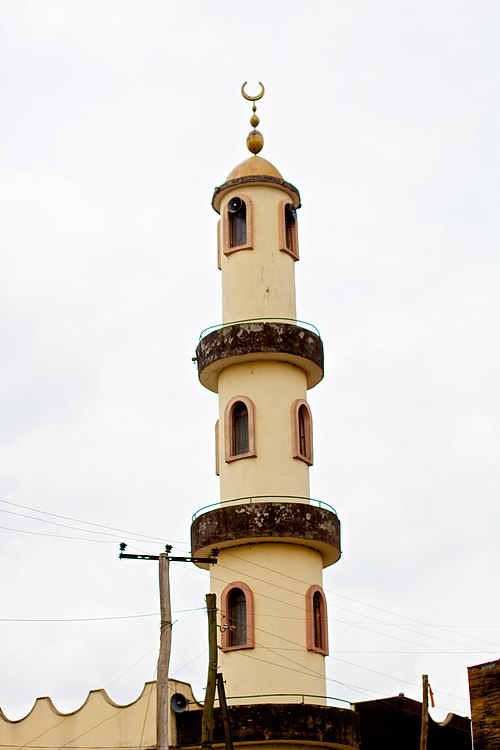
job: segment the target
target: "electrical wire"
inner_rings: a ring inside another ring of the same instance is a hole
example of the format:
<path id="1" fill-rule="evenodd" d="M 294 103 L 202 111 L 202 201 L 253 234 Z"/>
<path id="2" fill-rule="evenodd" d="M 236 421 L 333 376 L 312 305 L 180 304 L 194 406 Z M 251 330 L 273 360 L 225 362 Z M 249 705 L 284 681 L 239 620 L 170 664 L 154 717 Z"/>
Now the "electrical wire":
<path id="1" fill-rule="evenodd" d="M 276 598 L 260 592 L 259 597 L 282 604 L 286 604 L 303 612 L 303 605 L 295 605 L 288 601 L 286 602 L 281 599 Z M 363 629 L 372 633 L 397 640 L 402 640 L 412 645 L 416 645 L 421 647 L 425 647 L 425 644 L 420 643 L 413 641 L 398 638 L 398 637 L 364 628 L 358 627 L 358 629 Z M 222 583 L 227 583 L 227 581 L 217 576 L 212 571 L 212 579 Z M 272 584 L 290 593 L 299 594 L 297 592 L 277 584 Z M 424 637 L 428 637 L 446 642 L 451 642 L 447 639 L 443 639 L 438 636 L 427 636 L 423 633 Z M 239 578 L 242 572 L 231 568 L 224 566 L 226 570 L 237 573 Z M 190 568 L 189 571 L 202 575 L 205 573 L 195 568 Z M 452 640 L 451 643 L 464 647 L 468 647 L 465 644 L 453 642 Z M 431 652 L 432 653 L 442 654 L 444 652 L 437 649 Z M 487 654 L 492 652 L 486 651 L 473 652 L 475 653 Z M 256 580 L 260 580 L 255 577 L 250 574 L 250 577 Z M 461 658 L 466 658 L 461 654 L 456 654 Z M 351 610 L 347 610 L 345 611 L 351 612 Z M 459 696 L 451 696 L 455 698 Z M 340 609 L 346 609 L 341 607 L 340 607 Z M 293 580 L 299 580 L 298 578 Z M 353 666 L 359 666 L 358 664 Z M 372 619 L 375 619 L 371 616 Z M 465 699 L 460 698 L 461 700 Z"/>
<path id="2" fill-rule="evenodd" d="M 160 538 L 129 531 L 115 527 L 88 521 L 50 512 L 2 499 L 0 499 L 1 504 L 2 503 L 32 511 L 41 514 L 64 519 L 87 525 L 119 532 L 129 536 L 142 537 L 144 541 L 148 540 L 162 542 L 165 541 Z M 399 617 L 410 620 L 418 624 L 452 633 L 456 635 L 462 635 L 449 630 L 449 628 L 428 623 L 409 616 L 385 609 L 339 593 L 325 589 L 326 592 L 355 602 L 363 606 L 371 608 Z M 274 573 L 279 572 L 267 566 L 263 566 L 253 561 L 246 560 L 246 562 Z M 18 514 L 0 509 L 0 512 L 6 512 L 34 519 L 43 522 L 49 522 L 44 519 L 40 519 L 24 514 Z M 0 527 L 7 530 L 17 531 L 23 533 L 29 533 L 43 535 L 38 532 L 28 532 L 24 530 L 16 529 L 10 529 L 7 527 Z M 287 574 L 281 573 L 280 574 L 297 582 L 308 583 Z M 379 622 L 396 627 L 403 628 L 402 624 L 392 623 L 386 623 L 381 620 Z M 183 542 L 174 542 L 183 550 L 189 549 Z M 497 646 L 500 644 L 490 641 L 483 641 L 489 644 Z M 226 553 L 237 559 L 243 560 L 237 556 L 226 551 Z M 98 540 L 79 539 L 83 541 L 102 541 Z M 473 626 L 458 626 L 461 627 L 475 627 Z M 476 638 L 471 638 L 474 640 L 483 640 Z M 104 533 L 102 532 L 89 532 L 92 533 Z M 61 537 L 68 538 L 74 539 L 74 537 Z M 61 535 L 49 535 L 57 537 Z M 62 524 L 54 524 L 56 525 L 65 526 Z M 67 528 L 75 528 L 71 527 L 64 526 Z"/>
<path id="3" fill-rule="evenodd" d="M 139 750 L 143 747 L 142 746 L 146 724 L 152 692 L 153 692 L 153 687 L 152 685 L 148 693 L 148 697 L 145 712 L 144 717 L 139 744 Z M 156 678 L 157 670 L 156 666 L 154 674 L 154 678 Z M 156 690 L 156 684 L 155 687 Z"/>
<path id="4" fill-rule="evenodd" d="M 366 696 L 371 697 L 373 694 L 386 696 L 386 694 L 379 691 L 363 688 L 352 684 L 336 680 L 326 675 L 324 678 L 327 682 L 335 683 Z M 314 676 L 314 672 L 306 672 L 283 665 L 277 664 L 264 659 L 259 658 L 244 651 L 234 651 L 235 654 L 261 662 L 270 666 L 276 666 L 280 668 L 292 671 L 298 674 L 303 674 L 307 676 Z M 454 713 L 454 709 L 449 708 L 445 706 L 437 706 L 442 710 L 447 710 Z M 386 699 L 385 703 L 390 703 Z M 390 706 L 394 706 L 391 702 Z"/>
<path id="5" fill-rule="evenodd" d="M 420 687 L 420 686 L 405 680 L 384 673 L 378 672 L 369 668 L 350 662 L 346 660 L 339 659 L 337 660 L 346 664 L 366 671 L 371 672 L 395 681 L 395 682 L 407 684 L 413 687 Z M 442 691 L 442 694 L 463 701 L 467 700 L 460 696 Z M 288 603 L 263 594 L 259 594 L 259 596 L 264 596 L 280 603 Z M 265 631 L 261 628 L 257 628 L 254 626 L 256 630 L 259 630 L 260 632 L 264 632 L 270 635 L 277 635 L 274 633 L 269 633 L 269 631 Z M 212 574 L 213 579 L 217 580 L 223 583 L 227 582 L 223 579 L 221 579 Z M 296 642 L 290 641 L 281 637 L 281 640 L 284 640 L 298 646 L 303 646 L 303 644 L 297 644 Z M 287 657 L 283 656 L 282 658 L 297 664 L 297 663 Z M 315 673 L 312 671 L 308 672 L 303 672 L 303 674 L 309 674 L 309 677 Z M 236 651 L 236 653 L 243 655 L 250 656 L 242 652 Z M 327 657 L 333 660 L 337 658 L 334 655 Z M 326 679 L 330 681 L 337 682 L 331 678 L 327 677 Z M 281 666 L 284 668 L 288 668 L 283 665 L 273 664 L 276 666 Z M 262 647 L 273 652 L 272 649 L 268 649 L 264 646 Z M 240 571 L 232 571 L 236 572 L 240 573 Z M 286 589 L 284 590 L 290 591 L 290 589 Z M 302 667 L 304 665 L 298 665 Z M 318 674 L 317 672 L 318 676 L 323 676 Z M 202 571 L 195 571 L 198 572 Z"/>
<path id="6" fill-rule="evenodd" d="M 84 538 L 66 535 L 54 534 L 32 531 L 22 529 L 18 529 L 10 527 L 0 526 L 0 530 L 4 530 L 31 535 L 54 538 L 89 542 L 93 543 L 116 544 L 116 540 L 110 540 L 94 539 Z M 82 533 L 92 533 L 90 532 L 86 532 L 82 529 Z"/>
<path id="7" fill-rule="evenodd" d="M 353 601 L 358 604 L 395 616 L 410 620 L 414 623 L 446 632 L 449 632 L 453 634 L 462 636 L 462 634 L 454 633 L 448 628 L 438 626 L 404 615 L 399 614 L 399 613 L 366 603 L 360 600 L 340 594 L 332 591 L 326 590 L 327 592 L 345 599 Z M 49 515 L 56 517 L 64 518 L 66 520 L 71 520 L 93 526 L 105 528 L 112 530 L 120 531 L 120 533 L 131 534 L 120 529 L 115 529 L 115 527 L 107 527 L 100 524 L 95 524 L 91 522 L 83 521 L 65 516 L 62 516 L 58 514 L 51 514 L 44 511 L 38 511 L 35 509 L 1 500 L 0 502 L 6 502 L 9 504 Z M 260 568 L 266 569 L 275 574 L 278 574 L 304 584 L 308 583 L 299 579 L 277 571 L 249 560 L 244 560 L 245 563 L 254 565 Z M 397 628 L 406 629 L 410 626 L 394 623 L 388 623 L 371 615 L 366 615 L 380 624 L 390 625 Z M 10 529 L 6 526 L 6 530 L 17 531 L 24 533 L 36 534 L 42 536 L 48 536 L 64 538 L 73 538 L 71 537 L 62 537 L 59 535 L 42 534 L 39 532 L 31 532 L 24 530 Z M 346 661 L 344 663 L 363 669 L 370 671 L 390 679 L 399 679 L 369 669 Z M 69 527 L 63 524 L 47 521 L 44 519 L 40 519 L 34 518 L 33 520 L 49 523 L 67 528 L 75 528 L 73 527 Z M 290 593 L 297 594 L 299 593 L 283 586 L 276 584 L 270 584 L 285 591 Z M 155 541 L 164 541 L 153 537 L 146 537 L 146 535 L 136 534 L 134 535 L 144 537 L 142 541 L 157 539 Z M 430 636 L 426 634 L 420 633 L 418 634 L 426 637 L 430 637 L 437 640 L 445 641 L 448 640 L 437 636 Z M 108 541 L 108 543 L 117 543 L 111 540 L 102 540 L 80 539 L 83 541 L 93 541 L 97 542 Z M 368 631 L 370 632 L 374 632 L 379 635 L 383 635 L 386 637 L 396 637 L 374 631 Z M 88 532 L 81 530 L 87 533 L 103 534 L 103 532 L 90 531 Z M 231 555 L 231 553 L 227 553 L 236 559 L 243 560 L 243 558 L 241 558 L 236 555 Z M 266 598 L 276 601 L 280 601 L 280 600 L 266 595 Z M 24 514 L 12 513 L 15 515 L 30 517 Z M 241 574 L 241 571 L 236 571 L 230 568 L 226 568 L 229 570 Z M 458 644 L 454 641 L 446 641 L 458 645 L 464 646 L 464 644 Z M 476 639 L 469 636 L 464 637 L 474 640 L 483 640 L 481 639 Z M 493 642 L 489 641 L 483 641 L 485 642 L 493 645 Z M 256 580 L 261 580 L 254 576 L 250 576 Z M 340 608 L 348 612 L 352 611 L 344 608 Z M 469 652 L 472 653 L 489 653 L 487 652 Z M 135 616 L 128 616 L 126 619 L 130 619 Z M 108 618 L 111 619 L 124 619 L 126 618 Z M 143 615 L 146 616 L 152 616 L 153 612 L 149 615 Z M 2 511 L 5 512 L 13 513 L 9 511 Z M 438 653 L 445 653 L 447 652 L 436 652 Z M 84 618 L 87 619 L 95 619 L 93 618 Z M 97 619 L 105 619 L 103 618 L 94 618 Z M 298 605 L 290 605 L 293 606 L 297 606 L 298 609 Z M 356 615 L 360 613 L 352 613 Z M 420 646 L 424 644 L 416 644 Z M 399 682 L 407 682 L 401 680 Z M 406 684 L 414 684 L 409 682 Z M 345 661 L 343 660 L 339 659 L 339 661 Z M 435 651 L 430 653 L 436 653 Z M 344 682 L 339 684 L 345 684 Z M 457 695 L 452 697 L 458 697 Z M 141 541 L 139 540 L 134 540 L 135 541 Z"/>
<path id="8" fill-rule="evenodd" d="M 163 539 L 149 535 L 145 535 L 137 532 L 132 532 L 115 527 L 102 524 L 74 518 L 60 514 L 50 512 L 16 503 L 4 499 L 0 499 L 0 502 L 9 505 L 32 511 L 40 514 L 71 521 L 82 524 L 96 527 L 118 532 L 130 536 L 141 537 L 147 540 L 164 543 L 164 539 Z"/>
<path id="9" fill-rule="evenodd" d="M 135 619 L 159 616 L 160 612 L 155 612 L 153 613 L 147 613 L 131 615 L 117 616 L 88 617 L 86 618 L 0 618 L 0 622 L 25 623 L 53 623 L 82 622 L 105 621 Z M 172 611 L 172 614 L 178 614 L 190 612 L 203 611 L 204 607 L 200 607 L 196 608 L 191 608 Z"/>
<path id="10" fill-rule="evenodd" d="M 432 628 L 445 630 L 447 632 L 453 632 L 448 630 L 451 627 L 455 627 L 472 628 L 476 627 L 485 628 L 491 627 L 492 628 L 500 627 L 500 625 L 494 625 L 490 626 L 486 625 L 477 625 L 479 626 L 469 625 L 440 626 L 418 620 L 406 615 L 400 613 L 394 612 L 377 607 L 366 602 L 348 597 L 328 589 L 324 589 L 325 592 L 337 596 L 344 598 L 350 598 L 363 606 L 389 612 L 395 616 L 410 620 L 413 620 L 413 623 L 404 623 L 406 624 L 388 622 L 380 619 L 375 618 L 371 615 L 361 615 L 377 621 L 375 622 L 396 628 L 405 629 L 419 625 L 424 625 Z M 299 583 L 309 585 L 309 582 L 290 575 L 269 567 L 260 564 L 253 561 L 242 558 L 224 549 L 225 554 L 248 564 L 267 570 L 273 573 L 290 579 Z M 465 637 L 470 640 L 483 642 L 496 647 L 500 646 L 499 643 L 459 633 L 452 633 L 461 637 Z M 348 612 L 352 614 L 358 615 L 361 613 L 351 610 L 349 610 L 336 604 L 332 605 L 337 609 Z M 178 548 L 182 551 L 190 550 L 188 546 L 178 543 L 178 544 L 182 545 Z M 371 624 L 369 623 L 362 623 L 343 621 L 346 624 L 354 625 L 361 624 Z M 278 586 L 287 592 L 296 593 L 297 592 L 282 586 Z M 274 615 L 268 615 L 266 616 L 280 617 L 284 617 L 287 619 L 292 619 L 288 616 Z M 424 637 L 435 637 L 422 633 L 418 633 Z M 402 640 L 394 636 L 387 635 L 386 637 L 392 637 L 398 640 Z M 375 631 L 367 631 L 382 635 L 386 635 Z M 241 573 L 241 571 L 235 571 L 234 569 L 226 568 L 234 572 Z M 464 644 L 458 644 L 453 641 L 446 641 L 458 645 L 466 645 Z M 293 605 L 289 605 L 302 609 L 302 606 Z M 216 580 L 222 581 L 222 579 L 216 579 L 212 572 L 212 577 Z M 411 641 L 406 641 L 410 643 L 415 643 Z M 279 584 L 271 584 L 277 586 Z M 274 600 L 278 602 L 282 600 Z M 422 644 L 414 644 L 418 646 Z M 477 654 L 481 652 L 473 652 Z M 271 599 L 273 597 L 266 597 Z"/>
<path id="11" fill-rule="evenodd" d="M 207 652 L 209 647 L 205 647 L 199 654 L 191 659 L 182 666 L 172 672 L 171 675 L 172 676 L 179 673 L 180 672 Z"/>
<path id="12" fill-rule="evenodd" d="M 386 638 L 408 644 L 423 647 L 421 648 L 429 647 L 429 645 L 398 637 L 394 635 L 384 633 L 364 626 L 350 623 L 350 627 L 380 636 Z M 434 649 L 427 653 L 455 653 L 459 654 L 462 652 L 443 652 L 438 649 Z M 346 624 L 343 620 L 328 618 L 328 621 L 337 623 Z M 470 653 L 491 653 L 491 651 L 478 651 Z"/>
<path id="13" fill-rule="evenodd" d="M 4 618 L 0 618 L 0 622 L 23 623 L 57 623 L 86 622 L 109 621 L 124 620 L 144 618 L 156 616 L 159 616 L 159 613 L 147 613 L 143 614 L 120 616 L 109 616 L 85 618 Z"/>
<path id="14" fill-rule="evenodd" d="M 38 735 L 22 745 L 17 747 L 17 750 L 24 750 L 24 748 L 34 748 L 38 747 L 47 749 L 51 747 L 49 745 L 39 746 L 33 745 L 34 742 L 61 725 L 71 716 L 73 716 L 75 712 L 70 712 L 70 713 L 63 715 L 59 722 L 46 729 Z M 83 733 L 61 745 L 57 745 L 58 749 L 66 747 L 86 734 L 92 731 L 104 723 L 114 718 L 118 717 L 121 713 L 118 712 L 108 717 L 89 728 Z M 144 656 L 118 677 L 116 678 L 103 689 L 106 690 L 126 673 L 151 653 L 151 651 Z M 100 691 L 92 693 L 84 705 L 88 705 L 93 700 L 95 700 L 100 693 Z M 151 683 L 148 695 L 148 701 L 146 711 L 147 713 L 151 692 L 157 687 Z M 79 747 L 77 746 L 71 745 L 71 749 Z M 16 721 L 16 723 L 23 720 L 21 719 Z M 89 748 L 93 746 L 83 746 Z M 141 745 L 142 743 L 142 735 L 141 737 Z"/>
<path id="15" fill-rule="evenodd" d="M 344 663 L 357 668 L 371 672 L 395 681 L 399 683 L 404 683 L 417 688 L 420 686 L 410 682 L 406 681 L 401 678 L 385 674 L 342 659 L 338 659 L 335 655 L 328 655 L 327 658 Z M 254 629 L 264 634 L 278 637 L 281 640 L 287 643 L 303 648 L 304 644 L 285 638 L 280 635 L 276 636 L 276 634 L 254 626 Z M 442 694 L 451 697 L 463 700 L 460 696 L 448 693 L 442 691 Z M 276 651 L 268 647 L 256 643 L 256 644 L 276 654 Z M 321 677 L 321 673 L 313 672 L 313 673 Z M 288 660 L 298 664 L 289 658 Z M 302 667 L 305 665 L 298 665 Z"/>
<path id="16" fill-rule="evenodd" d="M 467 644 L 457 642 L 438 636 L 430 635 L 419 633 L 425 637 L 449 643 L 467 648 Z M 267 582 L 267 584 L 300 597 L 300 592 L 294 591 L 294 590 L 273 582 Z M 303 581 L 287 574 L 280 573 L 285 577 L 296 581 L 305 585 L 309 585 L 307 581 Z M 241 576 L 241 571 L 229 567 L 225 564 L 224 568 Z M 267 567 L 253 563 L 259 567 L 269 570 L 271 572 L 280 574 L 279 572 Z M 255 575 L 247 573 L 247 575 L 255 580 L 259 581 L 262 580 Z M 230 556 L 243 561 L 244 562 L 250 562 L 231 554 Z M 352 611 L 338 606 L 337 609 L 341 609 L 345 611 L 352 612 Z M 369 615 L 370 619 L 377 621 L 376 617 Z M 468 636 L 464 636 L 470 640 L 476 640 L 472 639 Z M 330 593 L 334 593 L 326 589 L 324 590 Z M 404 630 L 406 626 L 399 626 Z M 259 594 L 259 596 L 268 596 L 263 594 Z M 484 639 L 476 639 L 481 641 Z"/>
<path id="17" fill-rule="evenodd" d="M 430 624 L 417 619 L 375 606 L 368 604 L 356 599 L 342 595 L 328 589 L 324 589 L 324 592 L 359 603 L 364 606 L 388 613 L 394 616 L 401 617 L 405 619 L 411 620 L 416 624 L 423 625 L 462 637 L 486 643 L 498 647 L 500 644 L 487 640 L 464 635 L 459 633 L 455 633 L 451 630 Z M 309 585 L 309 582 L 302 580 L 290 575 L 274 569 L 246 559 L 225 551 L 227 555 L 241 561 L 255 566 L 305 585 Z M 458 645 L 465 645 L 452 641 L 450 641 L 439 636 L 435 636 L 419 633 L 425 637 L 429 637 Z M 270 584 L 291 593 L 299 593 L 275 583 L 268 582 Z M 403 629 L 407 628 L 407 625 L 400 625 L 394 624 L 394 626 Z M 360 614 L 337 606 L 336 607 L 355 614 Z M 241 574 L 241 571 L 236 571 L 225 566 L 227 569 Z M 367 615 L 372 619 L 377 620 L 373 615 Z M 259 580 L 256 576 L 252 576 L 255 580 Z M 385 621 L 378 620 L 380 623 Z"/>
<path id="18" fill-rule="evenodd" d="M 0 508 L 0 513 L 3 513 L 23 518 L 27 518 L 38 522 L 78 531 L 84 531 L 79 527 L 77 527 L 42 518 L 38 518 L 34 516 Z M 123 536 L 113 532 L 103 531 L 91 530 L 84 533 L 91 533 L 95 535 L 106 536 L 113 536 L 119 538 Z M 146 540 L 138 539 L 133 539 L 133 541 L 140 541 L 144 542 Z"/>

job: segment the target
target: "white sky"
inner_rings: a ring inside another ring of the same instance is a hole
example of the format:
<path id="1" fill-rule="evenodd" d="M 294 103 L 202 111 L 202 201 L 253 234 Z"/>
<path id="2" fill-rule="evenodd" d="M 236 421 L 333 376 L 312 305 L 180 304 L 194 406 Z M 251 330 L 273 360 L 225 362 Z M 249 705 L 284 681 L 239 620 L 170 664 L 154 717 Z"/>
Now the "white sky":
<path id="1" fill-rule="evenodd" d="M 175 544 L 177 554 L 187 554 L 191 513 L 218 498 L 212 445 L 217 398 L 198 384 L 192 358 L 200 330 L 220 321 L 220 277 L 216 265 L 216 216 L 210 205 L 212 190 L 245 155 L 250 107 L 239 94 L 242 81 L 264 81 L 267 92 L 258 109 L 266 144 L 263 152 L 300 191 L 304 205 L 299 214 L 301 262 L 296 265 L 299 317 L 319 326 L 326 351 L 326 378 L 309 396 L 315 422 L 315 464 L 311 473 L 312 495 L 336 507 L 343 529 L 343 558 L 325 574 L 331 624 L 328 695 L 353 701 L 404 693 L 419 700 L 422 673 L 428 673 L 438 706 L 432 716 L 441 721 L 448 709 L 468 715 L 467 666 L 499 657 L 500 625 L 498 530 L 499 383 L 498 222 L 500 7 L 494 0 L 255 2 L 248 4 L 141 0 L 0 1 L 0 357 L 0 581 L 2 601 L 0 622 L 0 706 L 10 719 L 24 716 L 37 696 L 49 694 L 60 711 L 77 709 L 91 689 L 105 687 L 116 702 L 132 701 L 154 675 L 158 638 L 158 617 L 88 622 L 21 622 L 17 620 L 118 617 L 158 612 L 156 564 L 118 561 L 118 541 L 129 541 L 131 549 L 159 553 L 163 543 L 133 543 L 133 531 Z M 186 564 L 173 566 L 174 648 L 170 673 L 191 682 L 201 699 L 206 672 L 205 595 L 209 577 Z M 81 523 L 44 515 L 62 527 L 32 519 L 41 515 L 8 503 L 127 530 L 116 535 L 84 532 Z"/>

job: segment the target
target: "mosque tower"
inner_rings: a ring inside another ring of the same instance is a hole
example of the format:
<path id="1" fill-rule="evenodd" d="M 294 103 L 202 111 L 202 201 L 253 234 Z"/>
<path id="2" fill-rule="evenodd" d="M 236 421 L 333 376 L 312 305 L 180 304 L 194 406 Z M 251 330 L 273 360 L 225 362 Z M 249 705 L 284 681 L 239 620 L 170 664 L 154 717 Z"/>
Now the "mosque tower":
<path id="1" fill-rule="evenodd" d="M 306 393 L 323 378 L 323 345 L 317 329 L 297 320 L 295 292 L 295 265 L 299 258 L 297 211 L 301 204 L 298 189 L 285 180 L 273 164 L 257 155 L 263 147 L 263 137 L 257 128 L 256 102 L 265 94 L 263 84 L 257 97 L 242 93 L 254 105 L 247 145 L 253 155 L 234 168 L 221 186 L 215 189 L 212 205 L 218 215 L 218 265 L 222 275 L 222 324 L 203 335 L 196 351 L 199 379 L 203 386 L 218 394 L 219 417 L 215 430 L 216 473 L 220 476 L 220 503 L 196 515 L 191 528 L 192 556 L 207 556 L 214 547 L 219 548 L 218 564 L 211 571 L 211 591 L 217 595 L 219 623 L 219 667 L 223 674 L 229 703 L 234 706 L 258 703 L 295 703 L 300 695 L 307 704 L 326 705 L 325 657 L 329 654 L 326 601 L 322 587 L 322 570 L 340 558 L 340 523 L 333 507 L 310 499 L 309 470 L 313 462 L 313 420 Z"/>

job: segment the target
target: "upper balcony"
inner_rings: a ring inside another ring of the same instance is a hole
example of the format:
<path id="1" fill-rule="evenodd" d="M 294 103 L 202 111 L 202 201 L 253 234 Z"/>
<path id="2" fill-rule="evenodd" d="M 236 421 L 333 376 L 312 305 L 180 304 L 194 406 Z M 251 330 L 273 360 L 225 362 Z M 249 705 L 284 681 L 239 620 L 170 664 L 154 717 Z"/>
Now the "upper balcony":
<path id="1" fill-rule="evenodd" d="M 231 322 L 213 330 L 207 328 L 202 333 L 196 351 L 196 358 L 200 382 L 211 391 L 217 392 L 218 375 L 225 368 L 232 365 L 254 361 L 276 360 L 300 367 L 306 374 L 308 389 L 313 387 L 324 377 L 324 364 L 323 343 L 317 329 L 300 321 L 275 318 L 271 320 L 254 319 Z"/>
<path id="2" fill-rule="evenodd" d="M 245 544 L 279 543 L 294 544 L 314 549 L 321 554 L 324 568 L 339 560 L 341 554 L 340 533 L 340 522 L 334 509 L 322 501 L 319 506 L 311 503 L 311 499 L 269 495 L 257 497 L 239 498 L 203 508 L 199 515 L 195 514 L 191 527 L 191 548 L 193 557 L 205 557 L 209 555 L 212 548 L 227 549 Z M 199 567 L 209 568 L 209 564 L 197 563 Z"/>

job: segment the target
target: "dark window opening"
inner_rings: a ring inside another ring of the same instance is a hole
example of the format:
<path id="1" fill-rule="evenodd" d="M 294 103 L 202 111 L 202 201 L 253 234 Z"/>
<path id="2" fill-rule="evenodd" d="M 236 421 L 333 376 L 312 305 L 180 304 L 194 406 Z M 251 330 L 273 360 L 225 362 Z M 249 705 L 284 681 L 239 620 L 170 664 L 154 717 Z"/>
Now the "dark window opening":
<path id="1" fill-rule="evenodd" d="M 238 588 L 231 589 L 228 599 L 228 619 L 229 631 L 228 646 L 234 646 L 245 645 L 247 641 L 247 625 L 246 621 L 247 617 L 246 598 L 244 592 Z"/>
<path id="2" fill-rule="evenodd" d="M 285 216 L 285 240 L 287 249 L 294 254 L 296 254 L 295 239 L 296 210 L 294 205 L 290 203 L 286 203 L 284 212 Z"/>
<path id="3" fill-rule="evenodd" d="M 243 402 L 237 402 L 234 406 L 232 412 L 232 454 L 233 456 L 245 454 L 249 452 L 249 425 L 248 410 L 246 406 Z"/>
<path id="4" fill-rule="evenodd" d="M 323 620 L 324 620 L 322 608 L 323 603 L 321 595 L 319 591 L 316 591 L 313 596 L 313 616 L 314 638 L 314 647 L 320 650 L 324 648 Z"/>
<path id="5" fill-rule="evenodd" d="M 308 449 L 306 431 L 306 409 L 304 405 L 299 408 L 298 415 L 298 420 L 299 442 L 299 451 L 302 456 L 308 456 Z"/>
<path id="6" fill-rule="evenodd" d="M 293 455 L 311 465 L 313 461 L 312 430 L 312 419 L 310 410 L 305 400 L 296 400 L 292 407 L 293 431 Z"/>
<path id="7" fill-rule="evenodd" d="M 228 204 L 229 233 L 229 248 L 238 247 L 247 243 L 247 213 L 245 201 L 238 197 L 234 197 Z"/>
<path id="8" fill-rule="evenodd" d="M 311 651 L 324 655 L 328 655 L 328 626 L 326 602 L 323 591 L 320 586 L 310 586 L 306 594 L 306 611 L 307 615 L 306 630 L 307 648 Z"/>

